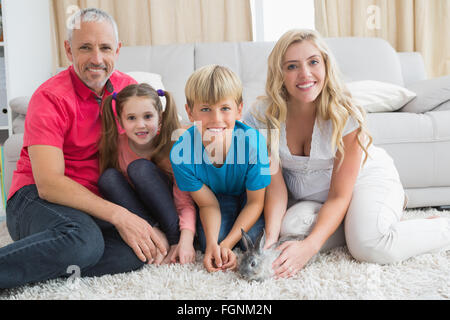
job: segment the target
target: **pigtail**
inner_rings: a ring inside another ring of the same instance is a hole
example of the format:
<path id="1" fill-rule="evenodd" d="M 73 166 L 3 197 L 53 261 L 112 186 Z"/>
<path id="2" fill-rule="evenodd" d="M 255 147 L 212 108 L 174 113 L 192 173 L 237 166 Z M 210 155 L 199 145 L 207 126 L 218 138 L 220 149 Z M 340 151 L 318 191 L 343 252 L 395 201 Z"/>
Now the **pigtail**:
<path id="1" fill-rule="evenodd" d="M 171 94 L 167 91 L 163 91 L 164 95 L 166 99 L 166 106 L 164 111 L 161 116 L 161 124 L 160 133 L 155 139 L 155 149 L 153 153 L 152 162 L 159 163 L 163 158 L 169 157 L 170 151 L 174 143 L 175 142 L 171 140 L 172 134 L 174 131 L 180 128 L 180 124 L 177 111 L 176 105 L 174 100 Z"/>
<path id="2" fill-rule="evenodd" d="M 102 108 L 101 118 L 102 126 L 101 137 L 99 143 L 99 160 L 100 174 L 102 174 L 106 169 L 111 168 L 115 168 L 120 171 L 118 160 L 118 130 L 115 117 L 113 113 L 112 106 L 112 96 L 108 96 L 104 101 Z"/>

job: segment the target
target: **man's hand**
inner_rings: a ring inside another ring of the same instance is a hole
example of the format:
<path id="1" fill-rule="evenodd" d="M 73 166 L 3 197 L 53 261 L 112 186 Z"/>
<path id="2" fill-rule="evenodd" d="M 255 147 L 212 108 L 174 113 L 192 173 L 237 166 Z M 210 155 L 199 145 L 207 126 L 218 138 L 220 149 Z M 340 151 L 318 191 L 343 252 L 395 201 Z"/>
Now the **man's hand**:
<path id="1" fill-rule="evenodd" d="M 142 218 L 124 209 L 124 212 L 116 216 L 114 223 L 113 223 L 124 241 L 131 247 L 139 259 L 144 262 L 152 263 L 157 254 L 157 248 L 164 256 L 167 255 L 167 250 L 162 239 L 158 235 L 154 228 L 153 228 Z"/>
<path id="2" fill-rule="evenodd" d="M 61 149 L 55 147 L 38 145 L 28 147 L 33 174 L 40 197 L 47 201 L 74 208 L 87 213 L 99 219 L 107 221 L 114 225 L 123 239 L 133 250 L 141 261 L 152 261 L 152 257 L 156 257 L 156 247 L 165 255 L 167 252 L 162 240 L 158 236 L 150 225 L 143 219 L 124 208 L 101 198 L 94 194 L 83 186 L 64 175 L 65 170 L 64 155 Z"/>

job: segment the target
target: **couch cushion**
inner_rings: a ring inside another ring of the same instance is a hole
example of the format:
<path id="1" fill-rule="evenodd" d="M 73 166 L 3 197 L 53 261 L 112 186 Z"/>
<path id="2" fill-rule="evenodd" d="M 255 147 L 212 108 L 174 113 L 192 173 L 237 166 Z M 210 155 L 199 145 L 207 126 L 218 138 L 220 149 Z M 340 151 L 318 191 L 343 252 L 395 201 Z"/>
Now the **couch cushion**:
<path id="1" fill-rule="evenodd" d="M 379 38 L 370 38 L 344 37 L 342 38 L 326 38 L 325 40 L 336 57 L 337 62 L 346 82 L 364 80 L 374 80 L 384 82 L 392 83 L 397 85 L 404 86 L 401 63 L 398 54 L 386 40 Z"/>
<path id="2" fill-rule="evenodd" d="M 23 114 L 19 114 L 17 117 L 16 116 L 12 122 L 12 132 L 16 134 L 17 133 L 24 133 L 25 117 L 25 115 Z"/>
<path id="3" fill-rule="evenodd" d="M 450 101 L 446 101 L 448 102 L 443 103 L 434 109 L 432 110 L 435 111 L 445 111 L 450 110 Z"/>
<path id="4" fill-rule="evenodd" d="M 403 106 L 417 95 L 415 93 L 403 87 L 389 83 L 369 80 L 350 82 L 346 84 L 352 96 L 354 103 L 364 108 L 366 112 L 385 112 L 396 111 Z"/>
<path id="5" fill-rule="evenodd" d="M 395 164 L 399 172 L 401 180 L 405 188 L 424 188 L 432 186 L 436 187 L 443 186 L 449 186 L 450 176 L 450 167 L 447 160 L 450 159 L 450 125 L 450 111 L 440 111 L 421 114 L 394 112 L 386 113 L 374 113 L 368 114 L 368 124 L 369 130 L 374 139 L 374 144 L 385 149 L 395 160 Z"/>
<path id="6" fill-rule="evenodd" d="M 326 38 L 325 40 L 333 53 L 341 70 L 345 70 L 343 74 L 345 81 L 373 80 L 404 86 L 403 78 L 399 56 L 388 42 L 382 39 L 374 38 Z M 195 45 L 195 69 L 210 64 L 218 64 L 226 66 L 232 70 L 241 78 L 244 89 L 244 110 L 253 104 L 258 96 L 265 94 L 265 84 L 267 72 L 267 60 L 275 42 L 244 42 L 230 43 L 203 43 Z"/>
<path id="7" fill-rule="evenodd" d="M 420 52 L 397 52 L 398 56 L 399 56 L 402 69 L 402 73 L 405 86 L 407 86 L 413 83 L 426 79 L 427 77 L 424 60 Z"/>
<path id="8" fill-rule="evenodd" d="M 155 73 L 136 71 L 132 71 L 134 72 L 127 72 L 127 75 L 131 76 L 134 79 L 139 83 L 145 83 L 151 86 L 153 89 L 158 90 L 166 90 L 162 82 L 162 78 L 161 75 Z M 166 98 L 164 97 L 160 97 L 162 105 L 163 111 L 165 110 L 166 104 Z"/>
<path id="9" fill-rule="evenodd" d="M 442 104 L 450 100 L 450 75 L 441 77 L 419 81 L 406 87 L 417 94 L 417 97 L 403 107 L 400 111 L 405 112 L 421 113 L 433 110 L 433 109 Z"/>
<path id="10" fill-rule="evenodd" d="M 126 47 L 122 48 L 116 65 L 117 69 L 123 72 L 142 71 L 160 74 L 166 90 L 170 92 L 174 97 L 179 113 L 186 121 L 188 118 L 184 106 L 186 102 L 184 93 L 185 83 L 194 70 L 194 44 L 183 44 L 181 45 L 142 46 Z"/>
<path id="11" fill-rule="evenodd" d="M 208 64 L 218 64 L 226 66 L 233 70 L 242 79 L 244 90 L 244 109 L 248 107 L 255 102 L 257 96 L 264 94 L 267 69 L 267 59 L 274 45 L 274 42 L 224 42 L 220 43 L 206 43 L 175 45 L 151 46 L 123 47 L 118 59 L 117 68 L 123 72 L 136 71 L 146 71 L 160 74 L 167 90 L 173 93 L 179 112 L 185 121 L 188 119 L 184 109 L 185 100 L 184 91 L 186 81 L 195 69 Z M 400 60 L 398 55 L 386 40 L 375 38 L 350 38 L 325 38 L 335 56 L 346 81 L 373 80 L 403 85 L 403 80 Z"/>
<path id="12" fill-rule="evenodd" d="M 246 42 L 234 43 L 230 42 L 217 44 L 213 43 L 204 43 L 196 45 L 195 53 L 195 67 L 199 68 L 206 65 L 213 64 L 217 64 L 225 66 L 229 68 L 238 75 L 242 82 L 243 86 L 243 92 L 244 112 L 248 108 L 255 102 L 257 97 L 264 94 L 267 69 L 267 59 L 274 44 L 273 42 Z"/>
<path id="13" fill-rule="evenodd" d="M 19 159 L 23 143 L 23 133 L 18 134 L 13 134 L 6 140 L 4 145 L 5 157 L 3 165 L 4 165 L 4 176 L 3 176 L 5 187 L 5 194 L 9 194 L 9 190 L 12 182 L 12 178 L 14 170 L 16 170 L 16 164 Z"/>
<path id="14" fill-rule="evenodd" d="M 12 112 L 19 114 L 25 115 L 27 112 L 29 102 L 31 97 L 29 96 L 21 96 L 23 97 L 18 97 L 14 98 L 9 101 L 10 109 L 11 107 Z"/>

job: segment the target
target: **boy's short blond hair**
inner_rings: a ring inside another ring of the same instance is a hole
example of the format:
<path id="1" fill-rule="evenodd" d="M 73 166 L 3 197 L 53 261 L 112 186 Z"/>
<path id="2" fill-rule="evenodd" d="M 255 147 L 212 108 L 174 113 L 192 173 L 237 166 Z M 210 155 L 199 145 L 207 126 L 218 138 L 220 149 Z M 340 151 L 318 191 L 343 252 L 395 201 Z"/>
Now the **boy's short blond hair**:
<path id="1" fill-rule="evenodd" d="M 187 103 L 189 108 L 192 109 L 195 103 L 215 104 L 224 99 L 232 98 L 238 106 L 242 103 L 242 84 L 238 76 L 227 67 L 216 65 L 207 65 L 195 71 L 189 78 L 185 87 L 185 92 Z"/>

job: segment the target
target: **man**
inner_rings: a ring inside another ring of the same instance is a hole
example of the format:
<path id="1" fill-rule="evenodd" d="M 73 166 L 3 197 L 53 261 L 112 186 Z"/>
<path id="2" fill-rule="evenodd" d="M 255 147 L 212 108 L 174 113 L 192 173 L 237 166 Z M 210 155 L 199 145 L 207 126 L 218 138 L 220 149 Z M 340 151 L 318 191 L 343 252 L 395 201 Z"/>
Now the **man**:
<path id="1" fill-rule="evenodd" d="M 0 249 L 0 288 L 8 288 L 72 274 L 78 270 L 82 276 L 98 276 L 134 270 L 142 267 L 145 262 L 151 262 L 158 249 L 165 255 L 166 250 L 156 229 L 151 227 L 146 219 L 101 198 L 97 188 L 99 174 L 97 145 L 101 130 L 100 113 L 102 102 L 106 97 L 136 81 L 126 75 L 113 69 L 121 47 L 118 37 L 116 22 L 107 14 L 99 9 L 83 9 L 72 18 L 73 29 L 68 29 L 68 39 L 64 44 L 67 57 L 72 62 L 72 66 L 45 82 L 32 96 L 26 118 L 23 148 L 14 174 L 6 209 L 8 230 L 15 242 Z"/>

